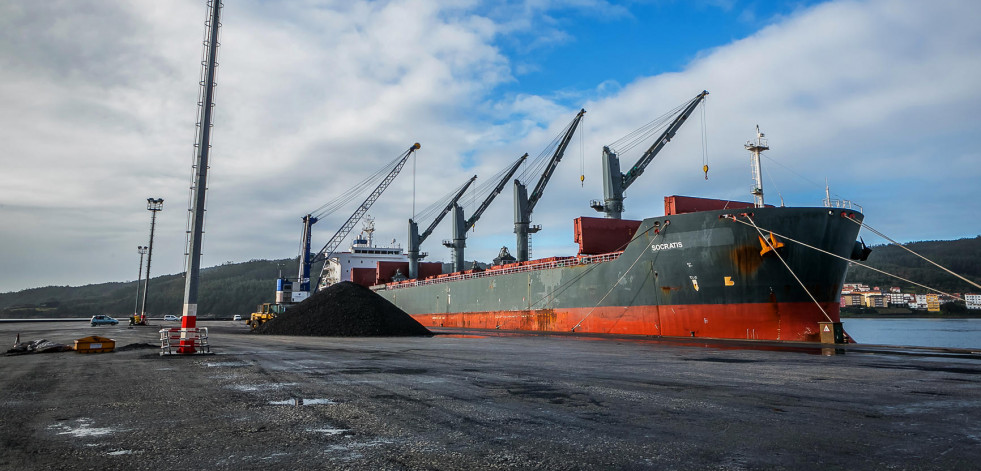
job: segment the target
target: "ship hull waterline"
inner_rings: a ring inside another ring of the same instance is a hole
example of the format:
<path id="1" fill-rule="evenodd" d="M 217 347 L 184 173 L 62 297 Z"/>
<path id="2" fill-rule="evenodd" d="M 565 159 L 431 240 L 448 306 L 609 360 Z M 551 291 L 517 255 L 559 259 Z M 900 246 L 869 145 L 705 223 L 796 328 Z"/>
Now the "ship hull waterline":
<path id="1" fill-rule="evenodd" d="M 758 208 L 749 210 L 707 211 L 645 219 L 623 252 L 601 257 L 572 257 L 481 273 L 452 275 L 440 279 L 375 286 L 375 290 L 427 327 L 568 333 L 630 335 L 805 342 L 820 342 L 821 322 L 840 322 L 840 291 L 863 216 L 856 211 L 825 208 Z M 777 250 L 768 250 L 774 242 Z"/>

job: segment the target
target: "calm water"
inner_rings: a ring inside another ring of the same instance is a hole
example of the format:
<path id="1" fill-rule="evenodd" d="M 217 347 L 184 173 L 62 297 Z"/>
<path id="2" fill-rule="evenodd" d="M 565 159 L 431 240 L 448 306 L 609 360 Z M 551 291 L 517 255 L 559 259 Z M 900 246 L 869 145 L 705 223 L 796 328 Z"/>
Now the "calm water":
<path id="1" fill-rule="evenodd" d="M 859 343 L 869 344 L 964 348 L 981 348 L 981 319 L 887 319 L 847 318 L 843 321 L 844 330 Z"/>

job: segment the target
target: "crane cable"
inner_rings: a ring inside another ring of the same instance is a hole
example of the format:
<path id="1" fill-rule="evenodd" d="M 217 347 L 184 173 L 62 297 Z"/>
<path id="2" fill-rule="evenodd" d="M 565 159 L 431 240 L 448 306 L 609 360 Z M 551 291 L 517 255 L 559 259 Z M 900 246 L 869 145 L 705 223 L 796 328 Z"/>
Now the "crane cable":
<path id="1" fill-rule="evenodd" d="M 622 137 L 606 146 L 618 154 L 622 154 L 632 149 L 647 140 L 652 136 L 660 132 L 673 122 L 675 116 L 679 114 L 691 101 L 689 100 Z"/>
<path id="2" fill-rule="evenodd" d="M 580 178 L 581 188 L 584 188 L 585 168 L 584 143 L 585 125 L 580 121 L 579 139 L 580 155 Z M 583 120 L 586 118 L 583 116 Z"/>
<path id="3" fill-rule="evenodd" d="M 468 180 L 451 191 L 427 207 L 419 211 L 413 219 L 413 221 L 425 227 L 434 220 L 438 213 L 442 211 L 452 199 L 463 187 L 463 186 L 468 184 L 469 180 Z"/>
<path id="4" fill-rule="evenodd" d="M 518 175 L 517 179 L 523 184 L 528 185 L 532 179 L 540 176 L 544 171 L 550 161 L 555 149 L 557 148 L 563 137 L 568 131 L 575 121 L 575 119 L 562 129 L 559 134 L 555 136 L 545 149 L 531 162 L 526 161 L 523 165 L 525 165 L 525 169 Z"/>
<path id="5" fill-rule="evenodd" d="M 706 117 L 706 103 L 704 99 L 701 103 L 701 131 L 702 157 L 703 169 L 705 180 L 708 180 L 708 173 L 709 169 L 708 162 L 708 149 Z"/>
<path id="6" fill-rule="evenodd" d="M 323 205 L 314 210 L 309 212 L 313 217 L 320 219 L 333 213 L 347 205 L 350 201 L 363 194 L 367 188 L 376 186 L 398 163 L 402 156 L 400 155 L 390 162 L 372 174 L 341 193 L 336 197 Z"/>
<path id="7" fill-rule="evenodd" d="M 875 229 L 862 222 L 856 220 L 852 218 L 848 218 L 849 220 L 889 241 L 891 243 L 930 263 L 931 264 L 964 281 L 981 290 L 981 285 L 970 280 L 948 269 L 902 245 Z"/>
<path id="8" fill-rule="evenodd" d="M 916 286 L 963 301 L 961 297 L 921 284 L 899 276 L 870 266 L 862 263 L 819 248 L 797 240 L 771 230 L 765 229 L 775 236 L 788 241 L 796 243 L 800 245 L 845 261 L 852 264 L 898 279 Z M 736 222 L 749 226 L 750 224 L 737 219 L 733 215 L 730 219 Z"/>

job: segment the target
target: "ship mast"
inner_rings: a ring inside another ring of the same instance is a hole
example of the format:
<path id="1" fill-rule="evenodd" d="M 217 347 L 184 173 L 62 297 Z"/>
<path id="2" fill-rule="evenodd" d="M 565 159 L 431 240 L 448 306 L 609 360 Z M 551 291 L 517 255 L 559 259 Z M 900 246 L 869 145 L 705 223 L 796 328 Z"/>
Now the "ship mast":
<path id="1" fill-rule="evenodd" d="M 762 151 L 769 149 L 765 135 L 760 130 L 757 124 L 756 129 L 757 136 L 755 142 L 749 140 L 744 147 L 752 153 L 752 168 L 754 180 L 754 186 L 750 193 L 754 196 L 755 207 L 760 208 L 764 207 L 764 203 L 762 177 L 760 157 Z"/>

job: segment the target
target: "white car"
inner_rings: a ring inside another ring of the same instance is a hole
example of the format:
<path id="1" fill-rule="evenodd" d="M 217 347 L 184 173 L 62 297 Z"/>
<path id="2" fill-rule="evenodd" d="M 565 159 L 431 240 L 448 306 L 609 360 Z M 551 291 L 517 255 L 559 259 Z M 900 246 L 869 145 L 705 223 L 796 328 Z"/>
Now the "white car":
<path id="1" fill-rule="evenodd" d="M 177 321 L 179 320 L 178 316 L 172 315 L 165 315 L 163 319 L 165 320 L 163 321 Z"/>
<path id="2" fill-rule="evenodd" d="M 242 316 L 240 315 L 234 315 L 233 317 L 233 321 L 240 321 L 242 320 Z"/>

